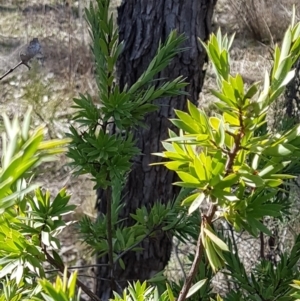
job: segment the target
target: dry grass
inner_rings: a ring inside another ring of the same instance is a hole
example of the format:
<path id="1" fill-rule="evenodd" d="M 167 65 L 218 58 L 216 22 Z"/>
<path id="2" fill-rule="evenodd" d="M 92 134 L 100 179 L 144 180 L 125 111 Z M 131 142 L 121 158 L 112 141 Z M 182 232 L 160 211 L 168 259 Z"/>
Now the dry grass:
<path id="1" fill-rule="evenodd" d="M 89 37 L 86 24 L 82 14 L 83 5 L 85 1 L 72 2 L 72 6 L 66 6 L 64 1 L 54 1 L 50 0 L 38 1 L 33 0 L 21 1 L 12 1 L 0 0 L 0 71 L 1 75 L 19 62 L 19 54 L 32 38 L 37 37 L 42 45 L 45 58 L 43 66 L 34 61 L 30 71 L 23 65 L 0 82 L 0 110 L 12 116 L 16 114 L 22 115 L 27 109 L 30 104 L 33 108 L 34 125 L 45 124 L 49 136 L 53 138 L 62 137 L 68 129 L 72 112 L 72 98 L 77 96 L 79 92 L 85 93 L 87 91 L 92 95 L 96 93 L 92 67 L 93 63 L 89 47 Z M 66 166 L 67 160 L 66 156 L 61 156 L 58 161 L 44 166 L 38 180 L 55 195 L 64 185 L 72 195 L 71 202 L 78 205 L 77 213 L 71 219 L 80 218 L 84 213 L 95 217 L 94 205 L 95 201 L 95 193 L 92 189 L 93 185 L 88 177 L 73 178 L 70 168 Z M 60 252 L 68 266 L 89 263 L 93 260 L 88 257 L 84 246 L 80 244 L 75 230 L 73 226 L 61 233 L 62 248 Z M 82 278 L 92 289 L 92 282 L 87 283 L 91 278 Z M 89 274 L 86 269 L 83 274 Z M 82 5 L 81 9 L 76 3 Z"/>
<path id="2" fill-rule="evenodd" d="M 291 0 L 229 0 L 229 9 L 234 12 L 235 21 L 239 31 L 244 33 L 247 32 L 256 40 L 264 43 L 275 42 L 282 39 L 284 32 L 288 25 L 291 19 L 293 3 L 299 11 L 300 6 L 299 1 Z"/>

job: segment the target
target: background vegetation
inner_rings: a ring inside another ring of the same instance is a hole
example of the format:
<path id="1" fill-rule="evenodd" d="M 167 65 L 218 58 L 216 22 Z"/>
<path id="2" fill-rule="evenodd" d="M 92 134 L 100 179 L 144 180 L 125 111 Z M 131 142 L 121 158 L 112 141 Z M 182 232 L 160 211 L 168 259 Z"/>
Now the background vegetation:
<path id="1" fill-rule="evenodd" d="M 10 115 L 23 112 L 29 104 L 33 105 L 33 112 L 35 124 L 46 123 L 49 137 L 60 137 L 67 128 L 72 110 L 70 106 L 72 97 L 77 95 L 79 91 L 87 90 L 92 91 L 95 86 L 88 43 L 89 39 L 86 29 L 86 25 L 82 17 L 82 1 L 70 3 L 55 1 L 44 3 L 29 1 L 4 1 L 1 6 L 0 43 L 1 41 L 0 73 L 4 72 L 17 62 L 19 50 L 33 37 L 38 36 L 42 44 L 46 58 L 43 66 L 38 65 L 29 72 L 24 68 L 19 69 L 5 80 L 1 87 L 1 109 Z M 269 50 L 273 43 L 281 38 L 291 15 L 291 1 L 283 1 L 274 3 L 250 1 L 245 3 L 230 1 L 230 4 L 219 1 L 215 17 L 215 27 L 221 26 L 222 30 L 229 32 L 238 31 L 237 37 L 233 45 L 231 52 L 233 72 L 240 72 L 250 84 L 261 78 L 264 67 L 269 66 Z M 44 184 L 51 184 L 52 190 L 56 192 L 62 181 L 73 194 L 72 202 L 81 204 L 81 209 L 75 214 L 80 215 L 81 211 L 94 216 L 94 194 L 89 179 L 84 177 L 77 180 L 69 176 L 70 169 L 62 166 L 66 159 L 62 156 L 58 164 L 49 163 L 44 167 L 47 174 L 43 180 Z M 65 244 L 60 253 L 72 265 L 82 264 L 84 259 L 82 246 L 73 247 L 77 240 L 70 239 L 70 233 L 65 233 L 63 240 Z M 239 240 L 247 241 L 248 245 L 242 244 L 245 249 L 254 251 L 245 253 L 245 261 L 251 266 L 255 259 L 260 256 L 258 243 L 240 235 Z M 214 100 L 206 90 L 214 86 L 215 79 L 209 66 L 209 70 L 203 93 L 200 97 L 200 104 L 210 109 L 210 103 Z M 178 253 L 178 246 L 176 243 L 173 255 L 181 260 L 174 259 L 170 265 L 170 277 L 174 277 L 177 272 L 184 273 L 182 267 L 185 247 Z M 295 222 L 289 221 L 286 228 L 278 229 L 284 233 L 297 232 L 297 216 L 295 215 Z M 276 115 L 270 115 L 270 124 L 278 123 L 279 103 L 275 108 Z M 278 243 L 281 248 L 289 246 L 289 235 L 279 235 L 286 240 Z M 298 195 L 296 189 L 291 192 L 295 198 L 295 212 L 298 212 Z M 52 177 L 48 177 L 50 170 Z"/>

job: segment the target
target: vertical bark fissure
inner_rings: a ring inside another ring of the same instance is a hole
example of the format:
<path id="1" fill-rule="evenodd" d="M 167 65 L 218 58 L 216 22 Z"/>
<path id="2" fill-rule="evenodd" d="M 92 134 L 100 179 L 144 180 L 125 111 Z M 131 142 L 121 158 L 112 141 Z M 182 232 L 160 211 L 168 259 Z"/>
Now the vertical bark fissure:
<path id="1" fill-rule="evenodd" d="M 216 0 L 179 0 L 175 1 L 157 0 L 124 0 L 118 10 L 118 20 L 120 40 L 125 42 L 125 48 L 119 59 L 117 69 L 119 82 L 121 89 L 126 83 L 129 87 L 134 83 L 146 68 L 155 54 L 160 40 L 165 41 L 170 31 L 176 28 L 179 33 L 184 33 L 187 39 L 182 47 L 188 47 L 188 50 L 179 54 L 164 71 L 159 74 L 158 78 L 169 80 L 182 75 L 189 83 L 187 90 L 190 94 L 189 99 L 196 104 L 203 83 L 204 75 L 203 66 L 206 61 L 206 56 L 197 38 L 206 40 L 210 31 L 211 12 Z M 150 163 L 160 160 L 150 154 L 161 151 L 161 141 L 167 138 L 168 128 L 172 127 L 169 119 L 174 117 L 174 109 L 185 110 L 186 98 L 181 96 L 165 99 L 161 99 L 156 102 L 160 107 L 158 112 L 152 113 L 147 115 L 144 122 L 148 127 L 134 130 L 134 137 L 137 141 L 137 146 L 141 149 L 142 155 L 135 158 L 133 165 L 123 192 L 123 201 L 125 205 L 120 217 L 125 219 L 124 224 L 129 226 L 134 223 L 129 217 L 137 208 L 143 205 L 149 208 L 157 201 L 165 203 L 174 198 L 179 190 L 171 184 L 175 181 L 175 175 L 162 166 L 149 167 Z M 141 246 L 145 250 L 138 252 L 128 252 L 122 257 L 127 269 L 123 270 L 116 263 L 114 274 L 115 279 L 122 287 L 126 287 L 128 279 L 144 281 L 163 269 L 170 257 L 172 243 L 170 235 L 161 231 L 157 231 L 154 238 L 150 236 L 142 242 Z M 109 281 L 99 280 L 96 293 L 103 299 L 110 294 Z M 107 278 L 107 269 L 98 269 L 98 278 Z M 104 202 L 100 202 L 98 208 L 99 212 L 105 212 Z M 107 259 L 101 258 L 98 263 L 102 263 Z"/>

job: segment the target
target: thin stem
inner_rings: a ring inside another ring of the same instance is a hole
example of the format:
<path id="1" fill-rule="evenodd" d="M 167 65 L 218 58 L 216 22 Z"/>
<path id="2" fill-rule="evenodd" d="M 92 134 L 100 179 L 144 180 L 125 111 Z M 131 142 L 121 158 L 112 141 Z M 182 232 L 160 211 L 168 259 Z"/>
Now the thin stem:
<path id="1" fill-rule="evenodd" d="M 183 286 L 179 294 L 177 301 L 183 301 L 185 300 L 190 288 L 191 288 L 192 284 L 197 272 L 204 252 L 204 248 L 202 243 L 201 234 L 199 233 L 197 244 L 197 247 L 195 257 L 190 270 L 186 278 Z M 206 217 L 206 223 L 211 224 L 214 215 L 217 209 L 216 205 L 211 204 Z"/>
<path id="2" fill-rule="evenodd" d="M 76 283 L 93 301 L 101 301 L 101 299 L 96 295 L 83 283 L 78 279 L 77 279 Z M 64 273 L 65 267 L 66 269 L 65 265 L 57 263 L 55 259 L 47 252 L 46 248 L 43 248 L 45 254 L 48 262 L 57 268 L 62 273 Z M 67 274 L 69 278 L 71 275 L 71 274 L 67 269 Z"/>
<path id="3" fill-rule="evenodd" d="M 201 238 L 201 235 L 199 234 L 197 243 L 197 247 L 195 257 L 190 270 L 186 278 L 183 286 L 182 289 L 179 294 L 177 301 L 183 301 L 185 300 L 189 290 L 192 285 L 194 279 L 196 275 L 196 273 L 200 264 L 202 256 L 203 256 L 203 246 Z"/>
<path id="4" fill-rule="evenodd" d="M 230 230 L 231 238 L 233 245 L 234 250 L 236 255 L 238 255 L 238 250 L 236 240 L 234 234 L 233 228 L 232 225 L 227 222 L 228 225 Z"/>
<path id="5" fill-rule="evenodd" d="M 228 225 L 231 236 L 231 239 L 234 250 L 236 256 L 238 256 L 238 249 L 236 239 L 234 235 L 234 233 L 232 225 L 227 222 L 227 226 Z M 238 286 L 236 282 L 233 282 L 233 284 L 236 290 L 237 288 L 238 290 Z M 229 287 L 230 286 L 229 284 L 229 280 L 228 283 Z M 230 287 L 229 288 L 230 290 Z"/>
<path id="6" fill-rule="evenodd" d="M 17 65 L 6 72 L 5 74 L 0 77 L 0 81 L 1 80 L 7 76 L 7 75 L 11 73 L 21 65 L 23 64 L 24 65 L 28 67 L 29 70 L 30 68 L 31 67 L 22 61 L 20 61 Z"/>
<path id="7" fill-rule="evenodd" d="M 115 285 L 114 276 L 114 269 L 113 250 L 113 244 L 112 225 L 112 190 L 109 186 L 109 188 L 107 188 L 107 216 L 107 231 L 108 251 L 108 255 L 110 271 L 111 287 L 112 291 L 116 289 Z"/>
<path id="8" fill-rule="evenodd" d="M 185 300 L 189 290 L 191 288 L 193 281 L 195 277 L 204 252 L 204 248 L 201 237 L 201 233 L 199 233 L 197 244 L 197 248 L 194 260 L 191 268 L 188 275 L 185 280 L 184 284 L 177 300 L 178 301 L 183 301 Z M 240 128 L 239 133 L 234 136 L 234 144 L 231 151 L 227 155 L 227 160 L 225 169 L 226 171 L 225 176 L 229 175 L 232 171 L 235 159 L 238 153 L 241 148 L 241 141 L 244 136 L 244 130 L 243 117 L 242 111 L 240 108 L 239 113 L 239 118 Z M 211 203 L 209 209 L 205 218 L 207 224 L 211 225 L 214 216 L 217 210 L 217 205 Z"/>
<path id="9" fill-rule="evenodd" d="M 69 270 L 76 269 L 84 269 L 103 266 L 108 266 L 108 264 L 92 264 L 90 265 L 78 266 L 74 266 L 68 267 Z M 61 271 L 58 269 L 53 269 L 49 270 L 46 270 L 45 273 L 51 273 Z"/>

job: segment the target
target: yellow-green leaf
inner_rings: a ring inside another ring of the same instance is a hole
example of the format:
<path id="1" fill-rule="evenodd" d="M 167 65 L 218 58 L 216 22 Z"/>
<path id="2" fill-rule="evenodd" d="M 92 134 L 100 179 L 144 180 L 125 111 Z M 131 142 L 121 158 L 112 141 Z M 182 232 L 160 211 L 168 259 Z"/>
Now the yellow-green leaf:
<path id="1" fill-rule="evenodd" d="M 192 213 L 199 208 L 199 207 L 205 198 L 205 195 L 202 191 L 196 198 L 193 202 L 189 208 L 188 213 L 190 214 Z"/>
<path id="2" fill-rule="evenodd" d="M 228 247 L 220 238 L 216 236 L 213 232 L 206 228 L 203 229 L 205 233 L 218 248 L 224 251 L 229 251 Z"/>

